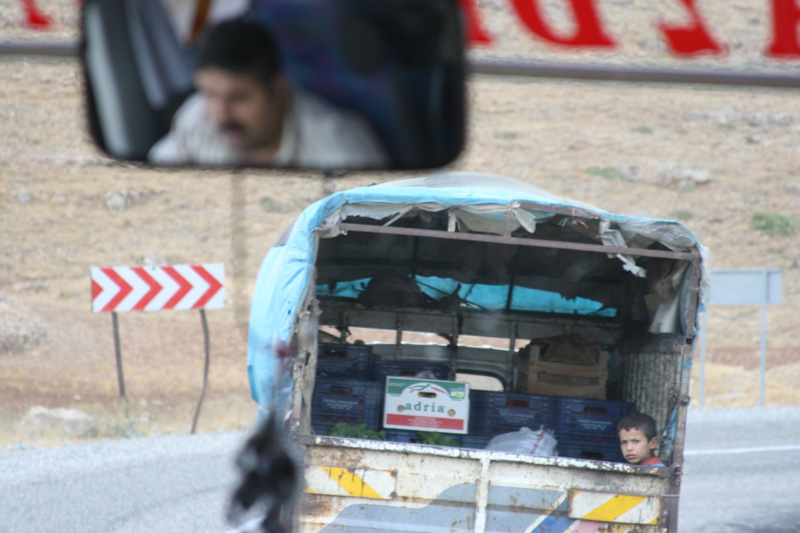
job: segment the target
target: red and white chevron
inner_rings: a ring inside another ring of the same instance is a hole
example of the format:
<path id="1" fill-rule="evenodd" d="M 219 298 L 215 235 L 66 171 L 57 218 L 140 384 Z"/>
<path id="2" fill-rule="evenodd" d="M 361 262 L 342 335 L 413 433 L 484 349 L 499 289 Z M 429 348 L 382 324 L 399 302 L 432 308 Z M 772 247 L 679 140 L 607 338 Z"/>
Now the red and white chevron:
<path id="1" fill-rule="evenodd" d="M 150 266 L 134 267 L 91 267 L 92 293 L 92 311 L 97 312 L 152 311 L 173 309 L 178 310 L 223 308 L 225 296 L 224 283 L 224 264 L 207 264 L 201 265 Z"/>

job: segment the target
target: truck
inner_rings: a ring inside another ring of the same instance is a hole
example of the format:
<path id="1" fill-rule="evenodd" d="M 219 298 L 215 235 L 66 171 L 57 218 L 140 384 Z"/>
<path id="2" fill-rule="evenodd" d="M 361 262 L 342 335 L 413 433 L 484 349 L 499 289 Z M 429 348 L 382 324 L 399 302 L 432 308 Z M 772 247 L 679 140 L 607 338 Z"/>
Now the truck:
<path id="1" fill-rule="evenodd" d="M 248 348 L 248 377 L 261 417 L 276 412 L 302 452 L 303 492 L 294 506 L 293 531 L 355 531 L 530 532 L 575 531 L 654 532 L 677 530 L 692 351 L 707 284 L 707 251 L 680 222 L 610 213 L 588 204 L 553 195 L 528 184 L 501 176 L 441 171 L 429 176 L 376 184 L 335 193 L 307 207 L 267 253 L 259 272 L 252 299 Z M 440 386 L 463 385 L 471 404 L 456 426 L 453 408 L 432 417 L 412 411 L 420 405 L 405 403 L 407 417 L 389 413 L 391 387 L 404 381 Z M 621 459 L 616 423 L 630 412 L 649 413 L 658 423 L 660 442 L 659 455 L 667 466 L 633 466 Z M 491 447 L 492 440 L 524 433 L 555 438 L 553 453 L 522 453 Z M 336 431 L 343 427 L 358 429 L 355 434 Z"/>

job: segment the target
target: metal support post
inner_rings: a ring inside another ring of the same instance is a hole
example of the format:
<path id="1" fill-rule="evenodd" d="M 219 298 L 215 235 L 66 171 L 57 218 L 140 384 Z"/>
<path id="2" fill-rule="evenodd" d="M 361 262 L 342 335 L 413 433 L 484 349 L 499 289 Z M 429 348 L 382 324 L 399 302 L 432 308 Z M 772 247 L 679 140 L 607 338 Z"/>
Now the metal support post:
<path id="1" fill-rule="evenodd" d="M 112 312 L 112 320 L 115 349 L 116 362 L 120 399 L 122 402 L 127 404 L 122 363 L 120 338 L 119 333 L 118 318 L 116 312 Z"/>
<path id="2" fill-rule="evenodd" d="M 204 337 L 205 356 L 203 382 L 201 393 L 193 420 L 191 431 L 192 435 L 196 432 L 196 428 L 207 387 L 210 362 L 210 344 L 209 331 L 205 311 L 203 308 L 199 309 Z"/>

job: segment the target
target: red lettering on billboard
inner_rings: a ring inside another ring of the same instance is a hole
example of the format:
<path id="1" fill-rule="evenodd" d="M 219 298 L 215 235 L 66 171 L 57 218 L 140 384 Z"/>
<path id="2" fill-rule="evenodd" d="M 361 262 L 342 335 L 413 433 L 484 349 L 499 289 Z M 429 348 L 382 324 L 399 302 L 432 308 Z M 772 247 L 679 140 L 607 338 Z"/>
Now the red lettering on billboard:
<path id="1" fill-rule="evenodd" d="M 551 43 L 565 46 L 593 48 L 598 47 L 616 47 L 616 42 L 606 34 L 597 13 L 593 0 L 569 0 L 576 27 L 570 35 L 562 36 L 557 35 L 546 21 L 542 15 L 538 0 L 511 0 L 517 14 L 525 26 L 537 36 Z"/>
<path id="2" fill-rule="evenodd" d="M 526 29 L 546 42 L 568 48 L 614 48 L 618 44 L 607 32 L 600 17 L 594 0 L 569 0 L 569 5 L 564 8 L 571 10 L 574 26 L 571 32 L 556 32 L 546 19 L 538 0 L 507 0 L 513 5 L 513 10 Z M 725 49 L 713 36 L 698 10 L 695 0 L 676 0 L 682 3 L 690 20 L 684 23 L 668 23 L 660 18 L 654 23 L 661 33 L 670 52 L 680 56 L 691 57 L 699 55 L 724 55 Z M 800 5 L 797 0 L 770 0 L 772 9 L 772 40 L 764 51 L 765 56 L 784 59 L 800 58 Z M 491 45 L 495 40 L 484 26 L 476 0 L 458 0 L 466 21 L 466 41 L 471 44 Z M 25 16 L 25 25 L 33 29 L 46 30 L 52 28 L 53 19 L 40 9 L 36 0 L 20 0 Z M 76 0 L 79 5 L 84 1 Z"/>
<path id="3" fill-rule="evenodd" d="M 49 29 L 52 25 L 52 19 L 45 13 L 40 10 L 35 0 L 23 0 L 23 7 L 25 14 L 25 24 L 30 28 L 40 30 L 44 30 Z"/>
<path id="4" fill-rule="evenodd" d="M 663 32 L 668 48 L 677 55 L 692 56 L 703 54 L 723 54 L 724 50 L 709 33 L 695 5 L 695 0 L 681 0 L 691 18 L 690 22 L 685 25 L 678 25 L 668 24 L 659 19 L 655 25 Z"/>
<path id="5" fill-rule="evenodd" d="M 766 51 L 766 55 L 774 57 L 787 58 L 792 57 L 796 58 L 800 57 L 800 43 L 798 43 L 798 22 L 800 22 L 800 9 L 795 0 L 772 0 L 772 11 L 773 39 Z"/>
<path id="6" fill-rule="evenodd" d="M 487 31 L 483 28 L 480 18 L 480 13 L 476 4 L 476 0 L 459 0 L 460 7 L 465 17 L 466 21 L 467 43 L 490 44 L 493 40 Z"/>

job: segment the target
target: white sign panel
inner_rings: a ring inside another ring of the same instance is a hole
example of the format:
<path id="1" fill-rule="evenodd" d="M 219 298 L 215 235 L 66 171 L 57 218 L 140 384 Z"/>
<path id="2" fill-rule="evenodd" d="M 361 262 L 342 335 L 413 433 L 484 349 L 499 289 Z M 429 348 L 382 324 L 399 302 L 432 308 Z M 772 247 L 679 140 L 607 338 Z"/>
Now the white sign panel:
<path id="1" fill-rule="evenodd" d="M 91 267 L 92 297 L 92 311 L 98 312 L 140 311 L 204 309 L 223 308 L 225 303 L 224 276 L 224 264 L 206 264 L 200 265 L 149 266 L 133 267 L 118 266 L 114 267 Z"/>
<path id="2" fill-rule="evenodd" d="M 780 270 L 756 270 L 739 269 L 735 270 L 712 270 L 709 296 L 706 302 L 707 305 L 752 305 L 781 304 L 782 279 Z"/>

